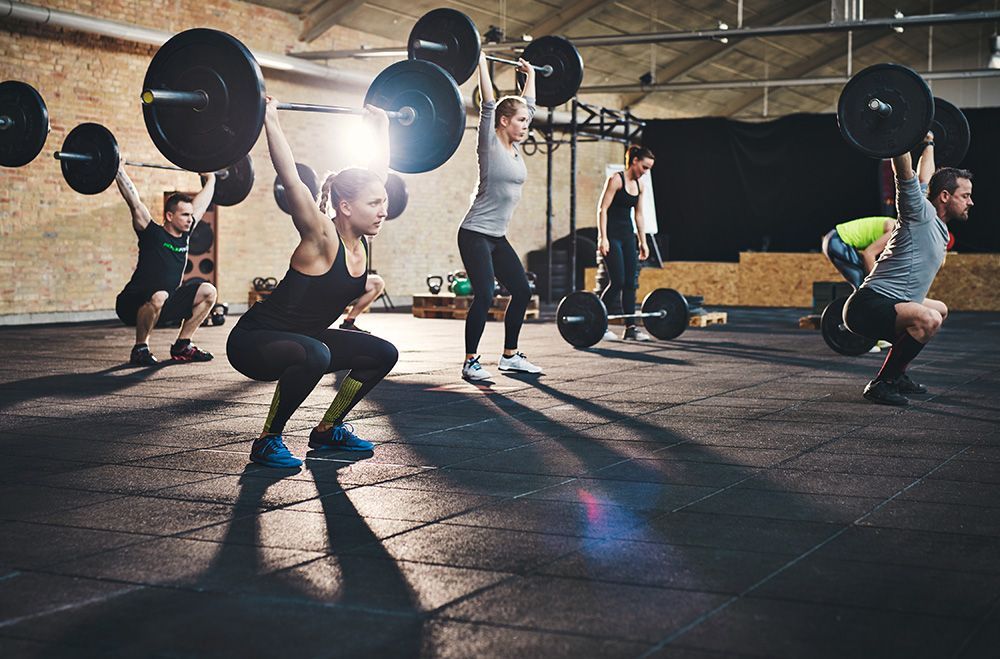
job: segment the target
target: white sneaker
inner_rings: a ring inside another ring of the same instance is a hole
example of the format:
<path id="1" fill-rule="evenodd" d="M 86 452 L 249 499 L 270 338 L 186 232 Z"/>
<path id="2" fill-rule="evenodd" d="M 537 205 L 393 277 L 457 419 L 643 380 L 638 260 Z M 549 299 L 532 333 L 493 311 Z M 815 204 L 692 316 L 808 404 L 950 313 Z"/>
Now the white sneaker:
<path id="1" fill-rule="evenodd" d="M 643 342 L 648 342 L 652 340 L 650 336 L 641 329 L 636 326 L 626 328 L 622 336 L 622 340 L 631 340 Z"/>
<path id="2" fill-rule="evenodd" d="M 619 341 L 622 339 L 608 328 L 605 332 L 602 338 L 603 341 Z"/>
<path id="3" fill-rule="evenodd" d="M 876 342 L 876 346 L 881 349 L 887 349 L 892 347 L 892 343 L 883 340 L 879 340 Z"/>
<path id="4" fill-rule="evenodd" d="M 479 362 L 480 356 L 465 360 L 462 370 L 462 378 L 470 382 L 489 381 L 493 379 L 493 375 L 489 372 L 481 367 Z"/>
<path id="5" fill-rule="evenodd" d="M 528 361 L 523 353 L 519 352 L 510 357 L 500 356 L 498 368 L 502 372 L 517 372 L 534 374 L 538 374 L 542 373 L 542 369 L 532 364 Z"/>

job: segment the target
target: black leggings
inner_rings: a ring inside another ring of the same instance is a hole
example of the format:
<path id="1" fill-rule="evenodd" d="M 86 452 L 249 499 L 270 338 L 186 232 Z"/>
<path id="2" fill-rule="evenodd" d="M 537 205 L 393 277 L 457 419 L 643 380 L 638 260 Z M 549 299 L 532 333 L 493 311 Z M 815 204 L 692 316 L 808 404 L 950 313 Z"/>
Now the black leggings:
<path id="1" fill-rule="evenodd" d="M 350 368 L 347 378 L 361 384 L 339 412 L 335 421 L 339 422 L 392 368 L 398 360 L 398 352 L 394 345 L 380 338 L 359 331 L 328 329 L 318 334 L 317 338 L 292 332 L 261 329 L 244 329 L 237 326 L 232 331 L 227 342 L 227 355 L 232 366 L 243 375 L 258 381 L 278 381 L 278 391 L 265 427 L 265 433 L 281 434 L 288 419 L 308 396 L 324 374 Z"/>
<path id="2" fill-rule="evenodd" d="M 531 295 L 529 283 L 520 259 L 505 237 L 495 237 L 461 228 L 458 234 L 458 247 L 475 296 L 465 323 L 465 345 L 467 354 L 476 354 L 494 296 L 495 278 L 512 294 L 504 318 L 505 330 L 504 350 L 517 349 L 519 334 Z"/>
<path id="3" fill-rule="evenodd" d="M 854 288 L 855 290 L 859 289 L 866 276 L 863 261 L 857 249 L 843 242 L 835 228 L 823 237 L 822 251 L 837 269 Z"/>
<path id="4" fill-rule="evenodd" d="M 638 266 L 638 248 L 634 234 L 630 234 L 626 237 L 617 237 L 609 236 L 609 253 L 604 259 L 607 270 L 609 282 L 607 288 L 601 293 L 601 298 L 611 314 L 617 313 L 630 314 L 635 314 L 636 289 L 635 285 Z M 634 320 L 628 320 L 627 325 L 635 325 Z"/>

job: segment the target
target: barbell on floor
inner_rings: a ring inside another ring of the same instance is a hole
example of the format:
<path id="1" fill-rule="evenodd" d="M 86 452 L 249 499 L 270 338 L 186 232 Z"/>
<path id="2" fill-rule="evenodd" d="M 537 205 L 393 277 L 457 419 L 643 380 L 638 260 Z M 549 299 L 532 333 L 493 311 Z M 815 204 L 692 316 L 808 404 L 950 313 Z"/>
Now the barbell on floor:
<path id="1" fill-rule="evenodd" d="M 661 287 L 649 293 L 644 299 L 639 313 L 609 315 L 603 301 L 594 293 L 579 291 L 570 294 L 561 300 L 556 311 L 558 329 L 564 340 L 576 347 L 590 347 L 600 342 L 608 328 L 608 321 L 615 319 L 643 319 L 646 331 L 655 338 L 669 340 L 681 335 L 688 326 L 690 313 L 686 298 L 675 290 Z"/>
<path id="2" fill-rule="evenodd" d="M 821 318 L 821 330 L 824 340 L 831 349 L 840 354 L 847 356 L 857 356 L 868 352 L 876 345 L 876 341 L 852 332 L 845 324 L 843 318 L 843 310 L 848 297 L 840 297 L 833 301 L 824 308 Z"/>
<path id="3" fill-rule="evenodd" d="M 263 127 L 266 106 L 264 82 L 260 67 L 248 48 L 232 35 L 216 30 L 197 28 L 179 33 L 167 41 L 153 57 L 144 80 L 142 97 L 144 121 L 152 141 L 167 159 L 186 170 L 211 171 L 222 168 L 249 153 Z M 465 108 L 456 82 L 440 67 L 430 62 L 413 60 L 394 63 L 382 71 L 369 86 L 364 103 L 384 109 L 390 118 L 390 167 L 401 172 L 427 172 L 446 162 L 459 146 L 465 129 Z M 363 114 L 362 108 L 295 103 L 280 103 L 278 109 L 339 114 Z"/>
<path id="4" fill-rule="evenodd" d="M 482 48 L 479 31 L 470 17 L 457 9 L 439 8 L 424 14 L 413 27 L 409 35 L 407 48 L 409 59 L 430 61 L 440 66 L 458 82 L 463 83 L 471 77 L 477 68 Z M 533 40 L 524 50 L 522 56 L 540 75 L 536 80 L 536 100 L 539 106 L 552 107 L 564 104 L 577 94 L 583 79 L 583 61 L 578 50 L 567 38 L 549 35 Z M 487 60 L 517 66 L 518 61 L 488 55 Z M 518 81 L 522 88 L 526 77 L 518 71 Z"/>
<path id="5" fill-rule="evenodd" d="M 119 145 L 112 132 L 102 125 L 94 123 L 83 123 L 71 130 L 65 139 L 61 149 L 52 155 L 60 162 L 64 178 L 71 188 L 82 194 L 91 195 L 103 192 L 114 182 L 121 160 Z M 241 202 L 249 195 L 254 183 L 254 172 L 251 158 L 248 154 L 234 164 L 216 172 L 218 178 L 212 203 L 222 206 L 233 206 Z M 179 171 L 188 171 L 174 166 L 126 161 L 126 165 Z"/>

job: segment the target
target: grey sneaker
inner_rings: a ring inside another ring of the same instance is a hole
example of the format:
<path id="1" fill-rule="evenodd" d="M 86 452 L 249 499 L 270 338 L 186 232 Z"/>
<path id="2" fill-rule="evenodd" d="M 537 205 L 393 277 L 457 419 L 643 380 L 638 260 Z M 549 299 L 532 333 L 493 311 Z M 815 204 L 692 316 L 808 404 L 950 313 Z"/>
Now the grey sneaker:
<path id="1" fill-rule="evenodd" d="M 652 340 L 650 336 L 641 329 L 635 326 L 626 327 L 621 340 L 631 340 L 643 342 L 647 342 Z"/>
<path id="2" fill-rule="evenodd" d="M 621 338 L 609 329 L 605 331 L 605 332 L 601 340 L 606 341 L 615 341 L 613 342 L 621 341 Z"/>
<path id="3" fill-rule="evenodd" d="M 462 370 L 462 378 L 470 382 L 489 381 L 493 379 L 493 375 L 489 372 L 482 368 L 479 362 L 480 356 L 465 360 Z"/>
<path id="4" fill-rule="evenodd" d="M 501 356 L 498 367 L 501 372 L 516 372 L 532 374 L 538 374 L 542 373 L 542 369 L 529 362 L 524 354 L 520 352 L 517 352 L 510 357 Z"/>

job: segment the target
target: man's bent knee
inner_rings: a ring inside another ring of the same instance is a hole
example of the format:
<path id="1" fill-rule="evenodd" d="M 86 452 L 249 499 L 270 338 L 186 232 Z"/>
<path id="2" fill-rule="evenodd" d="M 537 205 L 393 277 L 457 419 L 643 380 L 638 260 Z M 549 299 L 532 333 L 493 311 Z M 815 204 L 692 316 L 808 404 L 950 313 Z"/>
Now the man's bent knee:
<path id="1" fill-rule="evenodd" d="M 217 297 L 217 289 L 212 283 L 204 282 L 200 284 L 196 294 L 195 304 L 208 300 L 214 303 Z"/>
<path id="2" fill-rule="evenodd" d="M 158 311 L 163 307 L 169 295 L 166 291 L 156 291 L 150 298 L 146 304 L 151 306 Z"/>

